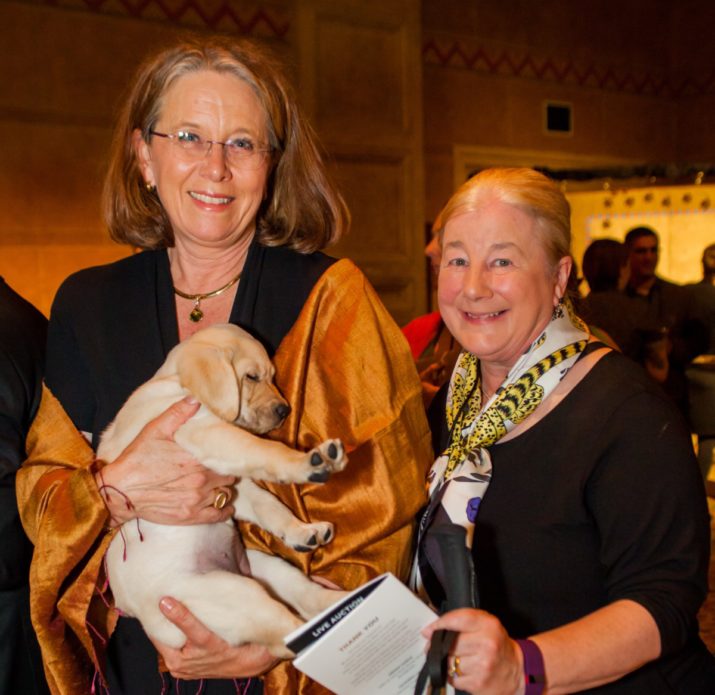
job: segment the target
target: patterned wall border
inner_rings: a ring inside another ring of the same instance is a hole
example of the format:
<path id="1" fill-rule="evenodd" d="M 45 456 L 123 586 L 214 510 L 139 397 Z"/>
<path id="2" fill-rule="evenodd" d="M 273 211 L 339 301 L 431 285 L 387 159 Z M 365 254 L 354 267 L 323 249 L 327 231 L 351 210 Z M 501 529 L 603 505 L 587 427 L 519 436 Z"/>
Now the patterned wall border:
<path id="1" fill-rule="evenodd" d="M 692 97 L 715 93 L 715 67 L 701 78 L 689 75 L 681 78 L 654 72 L 639 73 L 591 64 L 579 64 L 569 59 L 537 58 L 528 54 L 517 57 L 503 50 L 490 49 L 482 45 L 472 48 L 458 40 L 429 38 L 423 41 L 422 54 L 425 64 L 466 69 L 485 74 L 530 79 L 595 88 L 604 90 L 670 98 Z M 68 9 L 82 10 L 111 15 L 164 21 L 189 26 L 200 26 L 219 31 L 235 31 L 241 34 L 268 36 L 285 40 L 290 27 L 290 12 L 286 9 L 274 7 L 248 7 L 240 0 L 39 0 L 39 4 Z M 28 4 L 38 4 L 38 0 L 19 0 Z"/>
<path id="2" fill-rule="evenodd" d="M 65 9 L 83 10 L 98 13 L 117 16 L 127 16 L 140 19 L 166 21 L 184 26 L 199 26 L 218 31 L 231 31 L 243 34 L 285 39 L 290 27 L 290 16 L 288 11 L 278 8 L 254 7 L 246 7 L 246 3 L 239 0 L 40 0 L 40 4 Z M 31 1 L 27 4 L 38 4 Z"/>
<path id="3" fill-rule="evenodd" d="M 594 64 L 578 64 L 570 60 L 540 59 L 527 54 L 517 58 L 505 51 L 492 50 L 481 45 L 475 48 L 469 48 L 459 41 L 428 38 L 423 42 L 422 53 L 425 64 L 466 69 L 486 74 L 530 79 L 595 88 L 605 90 L 671 98 L 699 96 L 715 92 L 715 67 L 701 79 L 691 76 L 675 78 L 661 74 L 648 72 L 641 74 L 601 67 Z"/>

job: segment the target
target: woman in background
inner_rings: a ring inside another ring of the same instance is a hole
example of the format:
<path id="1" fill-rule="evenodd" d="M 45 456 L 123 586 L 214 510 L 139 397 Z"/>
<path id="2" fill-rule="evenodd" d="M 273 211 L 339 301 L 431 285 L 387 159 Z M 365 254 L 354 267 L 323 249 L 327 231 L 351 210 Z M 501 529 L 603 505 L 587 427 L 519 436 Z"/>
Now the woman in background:
<path id="1" fill-rule="evenodd" d="M 635 300 L 624 292 L 630 277 L 629 253 L 625 244 L 614 239 L 604 238 L 595 240 L 586 249 L 583 259 L 583 273 L 588 283 L 590 292 L 579 304 L 579 313 L 594 331 L 602 330 L 622 353 L 642 365 L 654 380 L 661 384 L 667 379 L 668 371 L 669 337 L 644 314 L 643 303 Z"/>
<path id="2" fill-rule="evenodd" d="M 407 340 L 422 383 L 424 404 L 428 407 L 441 386 L 449 379 L 460 349 L 446 327 L 438 310 L 415 318 L 403 327 L 402 331 Z M 436 284 L 441 256 L 441 251 L 438 237 L 435 234 L 425 248 L 425 254 L 429 260 L 432 276 Z"/>

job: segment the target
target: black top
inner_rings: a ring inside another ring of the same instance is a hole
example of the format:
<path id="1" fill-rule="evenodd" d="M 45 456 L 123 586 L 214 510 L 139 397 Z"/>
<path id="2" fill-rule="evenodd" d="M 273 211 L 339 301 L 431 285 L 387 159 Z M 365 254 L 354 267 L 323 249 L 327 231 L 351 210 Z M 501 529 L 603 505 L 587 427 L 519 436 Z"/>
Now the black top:
<path id="1" fill-rule="evenodd" d="M 169 352 L 178 342 L 178 328 L 168 258 L 166 251 L 146 251 L 110 265 L 86 269 L 68 278 L 57 293 L 51 314 L 48 343 L 47 383 L 79 429 L 92 433 L 95 448 L 102 432 L 112 420 L 129 395 L 156 372 Z M 254 243 L 250 247 L 229 322 L 242 326 L 263 342 L 271 355 L 295 322 L 314 285 L 335 260 L 320 253 L 302 255 L 285 248 L 267 248 Z M 175 680 L 166 676 L 163 682 L 157 671 L 156 652 L 135 619 L 121 618 L 109 644 L 107 671 L 111 695 L 155 695 L 174 692 Z M 235 680 L 206 680 L 201 691 L 205 695 L 236 695 Z M 180 692 L 197 692 L 201 683 L 184 681 Z M 260 690 L 260 683 L 255 679 L 252 693 Z"/>
<path id="2" fill-rule="evenodd" d="M 109 265 L 85 269 L 69 277 L 59 289 L 52 308 L 48 338 L 47 383 L 79 429 L 93 434 L 95 449 L 100 434 L 112 420 L 130 394 L 156 372 L 178 340 L 178 329 L 168 257 L 165 251 L 146 251 Z M 317 280 L 335 260 L 320 253 L 302 255 L 285 248 L 267 248 L 254 243 L 250 248 L 229 321 L 242 327 L 261 340 L 271 356 L 291 328 Z"/>
<path id="3" fill-rule="evenodd" d="M 473 551 L 481 607 L 499 617 L 512 637 L 524 637 L 568 623 L 618 599 L 632 599 L 651 612 L 660 630 L 663 657 L 616 683 L 594 690 L 605 693 L 715 693 L 715 662 L 699 639 L 696 614 L 706 595 L 709 552 L 709 521 L 704 490 L 687 432 L 678 413 L 642 371 L 616 352 L 606 355 L 551 413 L 516 438 L 491 447 L 493 478 L 480 507 L 475 529 Z M 447 444 L 443 396 L 431 411 L 439 451 Z"/>
<path id="4" fill-rule="evenodd" d="M 0 693 L 46 693 L 38 647 L 30 624 L 28 574 L 33 547 L 25 534 L 19 519 L 15 491 L 15 475 L 26 456 L 25 438 L 40 402 L 47 327 L 47 320 L 37 309 L 18 295 L 0 277 L 0 538 L 2 542 L 0 549 Z"/>
<path id="5" fill-rule="evenodd" d="M 703 353 L 715 354 L 715 286 L 708 281 L 704 281 L 684 286 L 686 291 L 693 315 L 702 328 L 705 335 L 705 345 L 702 350 Z"/>
<path id="6" fill-rule="evenodd" d="M 606 331 L 623 354 L 638 362 L 643 362 L 644 342 L 648 334 L 656 331 L 660 324 L 649 317 L 642 303 L 636 299 L 616 290 L 592 292 L 578 302 L 578 313 L 589 325 Z"/>
<path id="7" fill-rule="evenodd" d="M 690 297 L 688 290 L 684 287 L 657 277 L 646 295 L 639 294 L 630 286 L 626 288 L 626 295 L 639 307 L 638 311 L 641 318 L 641 328 L 647 329 L 642 334 L 643 343 L 641 353 L 636 358 L 640 364 L 645 364 L 648 340 L 653 340 L 652 328 L 667 330 L 670 346 L 668 357 L 668 374 L 662 386 L 666 394 L 670 396 L 684 415 L 688 417 L 688 404 L 687 381 L 685 375 L 686 366 L 694 357 L 706 351 L 708 340 L 708 331 Z"/>

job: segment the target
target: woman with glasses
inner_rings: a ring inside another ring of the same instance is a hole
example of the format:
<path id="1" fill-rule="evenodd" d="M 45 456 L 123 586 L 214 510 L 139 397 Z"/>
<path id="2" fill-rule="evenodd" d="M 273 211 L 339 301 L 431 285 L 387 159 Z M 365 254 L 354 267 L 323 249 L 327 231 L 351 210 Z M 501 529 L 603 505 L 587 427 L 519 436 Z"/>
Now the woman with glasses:
<path id="1" fill-rule="evenodd" d="M 348 260 L 337 261 L 318 251 L 339 238 L 349 221 L 345 204 L 329 180 L 311 132 L 274 60 L 253 44 L 209 38 L 166 49 L 140 67 L 119 119 L 105 188 L 104 213 L 113 239 L 142 251 L 116 263 L 79 272 L 64 282 L 55 299 L 50 322 L 46 393 L 30 439 L 30 460 L 18 485 L 23 519 L 36 546 L 33 574 L 33 616 L 54 693 L 89 692 L 105 681 L 112 695 L 181 692 L 223 693 L 262 692 L 261 679 L 235 680 L 265 673 L 266 692 L 301 692 L 308 681 L 286 664 L 275 665 L 267 651 L 254 645 L 230 646 L 205 628 L 170 596 L 162 602 L 162 611 L 188 635 L 181 650 L 150 643 L 136 620 L 114 614 L 102 569 L 102 557 L 110 539 L 108 529 L 133 518 L 176 524 L 216 522 L 232 516 L 223 490 L 235 480 L 207 471 L 173 443 L 172 434 L 196 409 L 195 404 L 180 402 L 148 427 L 117 461 L 104 466 L 74 431 L 86 432 L 93 446 L 131 392 L 155 372 L 173 345 L 213 323 L 231 322 L 246 328 L 264 343 L 277 366 L 277 382 L 293 409 L 277 437 L 301 449 L 328 437 L 342 438 L 350 457 L 349 468 L 326 485 L 276 486 L 271 489 L 301 517 L 331 520 L 336 525 L 336 540 L 318 552 L 300 555 L 252 529 L 243 529 L 254 545 L 286 556 L 308 573 L 349 589 L 388 569 L 401 577 L 408 571 L 412 522 L 423 501 L 422 479 L 430 456 L 429 434 L 422 409 L 420 385 L 403 338 L 363 275 Z M 173 677 L 159 674 L 157 650 Z"/>

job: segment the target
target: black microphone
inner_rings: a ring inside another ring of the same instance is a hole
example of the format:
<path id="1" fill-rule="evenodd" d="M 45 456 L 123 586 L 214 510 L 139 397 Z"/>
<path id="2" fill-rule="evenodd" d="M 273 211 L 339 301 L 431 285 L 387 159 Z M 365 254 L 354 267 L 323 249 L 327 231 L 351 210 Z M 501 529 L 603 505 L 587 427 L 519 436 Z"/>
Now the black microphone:
<path id="1" fill-rule="evenodd" d="M 442 562 L 441 580 L 446 597 L 441 612 L 445 612 L 459 608 L 476 608 L 479 604 L 473 563 L 470 551 L 466 546 L 466 528 L 450 523 L 435 525 L 429 532 L 438 545 Z M 447 680 L 447 656 L 458 633 L 448 630 L 441 630 L 433 633 L 425 664 L 418 678 L 414 691 L 415 695 L 422 695 L 428 681 L 431 685 L 434 692 L 443 687 Z"/>
<path id="2" fill-rule="evenodd" d="M 470 551 L 466 546 L 466 528 L 455 524 L 442 524 L 432 529 L 433 538 L 438 540 L 444 571 L 443 581 L 446 598 L 444 608 L 445 612 L 459 608 L 477 608 L 479 603 L 476 585 L 474 567 Z"/>

